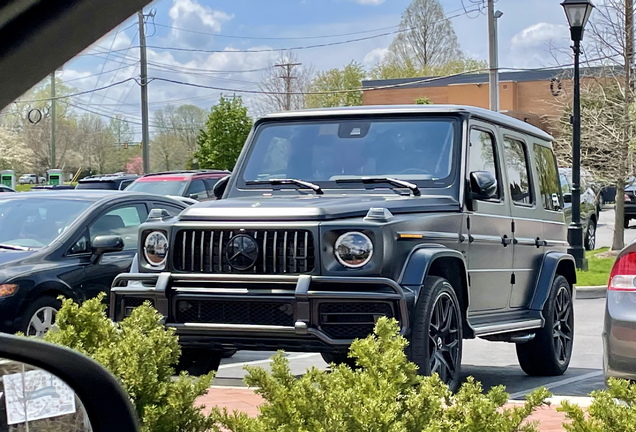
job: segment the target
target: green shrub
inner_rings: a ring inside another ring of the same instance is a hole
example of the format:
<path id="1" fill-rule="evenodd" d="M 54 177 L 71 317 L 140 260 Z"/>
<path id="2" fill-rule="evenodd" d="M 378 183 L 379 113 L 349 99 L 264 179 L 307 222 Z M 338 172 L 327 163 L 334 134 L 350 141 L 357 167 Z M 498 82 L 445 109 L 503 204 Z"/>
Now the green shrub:
<path id="1" fill-rule="evenodd" d="M 374 432 L 445 431 L 449 432 L 530 431 L 536 430 L 536 425 L 525 419 L 551 395 L 546 389 L 538 390 L 529 395 L 524 406 L 509 408 L 502 408 L 509 398 L 501 385 L 484 394 L 481 385 L 471 377 L 454 396 L 437 376 L 423 377 L 418 375 L 416 365 L 408 361 L 404 352 L 407 342 L 399 333 L 396 321 L 383 318 L 376 324 L 375 335 L 352 343 L 350 356 L 356 360 L 357 368 L 353 370 L 345 365 L 333 365 L 330 373 L 313 368 L 300 378 L 294 377 L 282 352 L 274 356 L 271 373 L 260 367 L 247 367 L 246 383 L 265 399 L 258 418 L 249 418 L 245 415 L 215 408 L 212 415 L 218 416 L 220 428 L 235 432 L 316 432 L 363 431 Z"/>
<path id="2" fill-rule="evenodd" d="M 80 307 L 71 300 L 65 300 L 56 317 L 57 331 L 47 332 L 44 340 L 76 350 L 96 360 L 117 377 L 132 400 L 142 424 L 142 431 L 153 432 L 203 432 L 213 428 L 213 419 L 204 415 L 201 408 L 195 406 L 195 400 L 206 393 L 213 378 L 213 373 L 196 379 L 183 373 L 176 379 L 172 378 L 175 372 L 173 367 L 179 359 L 180 349 L 174 329 L 166 329 L 161 322 L 161 315 L 148 304 L 136 308 L 131 316 L 115 324 L 106 316 L 106 306 L 103 302 L 104 294 L 85 302 Z"/>
<path id="3" fill-rule="evenodd" d="M 587 410 L 588 416 L 586 417 L 583 410 L 579 407 L 566 401 L 562 405 L 558 410 L 564 412 L 571 423 L 564 423 L 565 429 L 570 432 L 636 432 L 636 383 L 630 383 L 629 381 L 610 378 L 607 384 L 608 389 L 592 392 L 593 402 Z"/>

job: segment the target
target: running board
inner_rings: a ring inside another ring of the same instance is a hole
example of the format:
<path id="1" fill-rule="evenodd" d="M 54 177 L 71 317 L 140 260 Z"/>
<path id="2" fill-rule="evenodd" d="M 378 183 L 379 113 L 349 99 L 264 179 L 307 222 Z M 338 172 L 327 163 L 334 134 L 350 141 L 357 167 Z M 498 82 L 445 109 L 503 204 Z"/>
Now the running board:
<path id="1" fill-rule="evenodd" d="M 538 318 L 537 319 L 519 320 L 503 322 L 483 324 L 475 326 L 475 325 L 472 326 L 475 336 L 480 337 L 505 333 L 517 332 L 541 328 L 543 325 L 543 320 Z"/>

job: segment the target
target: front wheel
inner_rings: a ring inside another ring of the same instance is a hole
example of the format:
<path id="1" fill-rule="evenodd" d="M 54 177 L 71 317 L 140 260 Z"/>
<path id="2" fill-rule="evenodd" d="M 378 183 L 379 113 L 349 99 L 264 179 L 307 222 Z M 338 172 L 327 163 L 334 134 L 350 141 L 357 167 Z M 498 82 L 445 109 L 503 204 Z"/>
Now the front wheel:
<path id="1" fill-rule="evenodd" d="M 223 353 L 219 351 L 213 351 L 205 349 L 191 348 L 183 348 L 179 361 L 176 367 L 177 372 L 186 371 L 191 375 L 196 376 L 204 375 L 212 371 L 217 371 L 220 364 Z"/>
<path id="2" fill-rule="evenodd" d="M 522 370 L 527 374 L 533 376 L 553 376 L 562 375 L 568 368 L 571 358 L 574 335 L 574 315 L 570 284 L 563 276 L 558 275 L 553 282 L 550 295 L 544 307 L 543 312 L 545 323 L 544 327 L 537 332 L 535 338 L 530 342 L 516 345 L 517 356 Z"/>
<path id="3" fill-rule="evenodd" d="M 596 231 L 596 224 L 594 220 L 589 220 L 587 226 L 585 238 L 585 249 L 590 251 L 595 249 Z"/>
<path id="4" fill-rule="evenodd" d="M 461 381 L 460 375 L 463 337 L 462 324 L 462 314 L 459 301 L 453 288 L 449 281 L 441 277 L 429 276 L 425 281 L 414 311 L 415 317 L 407 353 L 411 361 L 418 365 L 420 374 L 427 375 L 437 373 L 440 378 L 453 392 L 459 388 Z"/>
<path id="5" fill-rule="evenodd" d="M 24 334 L 28 336 L 42 337 L 50 330 L 54 328 L 55 324 L 55 320 L 57 313 L 61 307 L 61 301 L 53 297 L 45 296 L 37 299 L 24 314 L 24 324 L 21 329 Z"/>

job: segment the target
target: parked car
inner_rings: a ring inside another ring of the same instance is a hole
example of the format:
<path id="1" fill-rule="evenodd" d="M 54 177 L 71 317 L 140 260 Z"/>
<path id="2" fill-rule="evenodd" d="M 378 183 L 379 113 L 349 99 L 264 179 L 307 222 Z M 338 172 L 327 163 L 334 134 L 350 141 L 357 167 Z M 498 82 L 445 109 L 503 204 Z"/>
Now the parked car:
<path id="1" fill-rule="evenodd" d="M 68 190 L 75 189 L 75 186 L 71 185 L 38 185 L 31 188 L 31 191 L 53 190 Z"/>
<path id="2" fill-rule="evenodd" d="M 343 108 L 280 113 L 259 119 L 231 176 L 215 184 L 215 195 L 223 199 L 190 207 L 175 218 L 149 221 L 141 226 L 137 267 L 115 279 L 111 293 L 111 317 L 121 321 L 130 311 L 130 306 L 150 298 L 167 319 L 166 325 L 175 328 L 185 355 L 212 369 L 218 365 L 221 349 L 286 350 L 322 353 L 324 360 L 343 362 L 352 339 L 368 336 L 379 316 L 399 319 L 402 333 L 410 341 L 409 356 L 424 374 L 435 372 L 454 389 L 459 385 L 463 338 L 478 338 L 515 343 L 520 366 L 529 375 L 560 375 L 568 368 L 574 338 L 572 288 L 576 280 L 574 258 L 568 254 L 559 176 L 550 135 L 526 123 L 498 113 L 473 107 L 430 105 Z"/>
<path id="3" fill-rule="evenodd" d="M 624 201 L 624 228 L 629 228 L 629 224 L 632 219 L 636 219 L 636 178 L 630 177 L 626 182 L 625 186 Z"/>
<path id="4" fill-rule="evenodd" d="M 46 179 L 45 177 L 41 177 L 35 174 L 23 174 L 23 175 L 19 177 L 18 182 L 20 184 L 41 184 L 46 183 Z"/>
<path id="5" fill-rule="evenodd" d="M 98 175 L 85 177 L 78 182 L 76 189 L 90 189 L 113 190 L 123 190 L 136 180 L 139 176 L 135 174 L 117 173 L 116 174 Z"/>
<path id="6" fill-rule="evenodd" d="M 14 193 L 17 192 L 13 189 L 5 185 L 0 184 L 0 193 Z"/>
<path id="7" fill-rule="evenodd" d="M 636 380 L 636 326 L 636 272 L 636 243 L 632 243 L 623 249 L 618 255 L 611 271 L 607 290 L 603 332 L 602 332 L 604 352 L 603 361 L 604 374 L 606 379 L 612 377 Z"/>
<path id="8" fill-rule="evenodd" d="M 584 246 L 586 250 L 595 250 L 596 232 L 600 207 L 598 198 L 600 193 L 595 190 L 590 184 L 588 179 L 584 176 L 581 176 L 580 191 L 580 218 L 584 234 Z M 559 168 L 560 181 L 564 202 L 564 211 L 566 224 L 569 224 L 571 220 L 572 190 L 572 176 L 570 168 Z"/>
<path id="9" fill-rule="evenodd" d="M 72 190 L 8 194 L 0 196 L 0 331 L 12 333 L 20 331 L 28 335 L 41 335 L 53 326 L 55 314 L 60 307 L 59 294 L 80 301 L 96 296 L 99 292 L 108 292 L 115 275 L 129 270 L 137 247 L 138 228 L 152 208 L 163 208 L 168 214 L 175 215 L 188 206 L 180 202 L 155 195 L 135 193 L 126 194 L 117 192 Z"/>
<path id="10" fill-rule="evenodd" d="M 169 196 L 181 196 L 202 201 L 216 198 L 213 194 L 213 188 L 218 180 L 229 175 L 229 171 L 209 170 L 185 170 L 183 171 L 173 171 L 150 174 L 145 175 L 138 179 L 127 188 L 128 191 L 152 193 Z"/>

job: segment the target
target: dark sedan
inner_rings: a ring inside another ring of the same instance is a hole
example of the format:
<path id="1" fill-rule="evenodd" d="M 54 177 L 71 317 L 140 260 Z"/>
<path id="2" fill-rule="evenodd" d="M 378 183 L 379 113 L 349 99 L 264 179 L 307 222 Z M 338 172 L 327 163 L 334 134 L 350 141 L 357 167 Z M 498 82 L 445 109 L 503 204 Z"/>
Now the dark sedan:
<path id="1" fill-rule="evenodd" d="M 603 334 L 604 356 L 603 361 L 605 378 L 614 377 L 636 380 L 636 242 L 623 249 L 618 255 L 610 275 L 606 299 L 606 307 Z"/>
<path id="2" fill-rule="evenodd" d="M 174 216 L 188 206 L 181 202 L 157 195 L 111 191 L 52 191 L 23 194 L 3 194 L 0 198 L 0 331 L 13 333 L 19 331 L 29 335 L 41 335 L 51 327 L 60 304 L 57 297 L 62 295 L 80 302 L 103 292 L 108 293 L 115 276 L 130 269 L 137 246 L 138 228 L 154 207 L 164 209 Z"/>
<path id="3" fill-rule="evenodd" d="M 584 245 L 586 250 L 594 250 L 596 245 L 596 231 L 600 206 L 598 198 L 599 194 L 594 188 L 589 175 L 581 175 L 580 192 L 580 217 L 584 232 Z M 570 224 L 572 209 L 572 180 L 571 169 L 567 168 L 559 168 L 559 172 L 562 192 L 564 200 L 564 216 L 566 220 L 566 224 Z"/>

